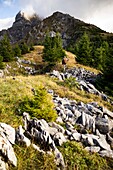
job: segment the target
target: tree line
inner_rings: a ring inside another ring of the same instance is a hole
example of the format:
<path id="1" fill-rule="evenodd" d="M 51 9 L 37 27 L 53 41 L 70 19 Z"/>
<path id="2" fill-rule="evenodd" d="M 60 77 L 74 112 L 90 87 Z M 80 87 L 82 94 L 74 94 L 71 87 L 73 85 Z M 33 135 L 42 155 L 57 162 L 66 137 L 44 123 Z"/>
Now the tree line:
<path id="1" fill-rule="evenodd" d="M 101 71 L 102 73 L 101 79 L 99 79 L 98 84 L 100 84 L 102 88 L 110 92 L 109 93 L 109 94 L 113 94 L 113 48 L 111 44 L 107 44 L 109 43 L 106 41 L 99 41 L 99 40 L 95 43 L 91 41 L 88 35 L 85 31 L 84 33 L 81 37 L 78 42 L 75 43 L 74 47 L 70 47 L 69 50 L 75 54 L 76 54 L 76 61 L 81 64 L 95 68 Z"/>
<path id="2" fill-rule="evenodd" d="M 18 43 L 12 46 L 9 39 L 7 35 L 4 35 L 3 39 L 1 40 L 0 41 L 0 69 L 3 69 L 4 67 L 4 62 L 7 62 L 15 60 L 15 57 L 21 57 L 22 55 L 27 53 L 31 51 L 29 50 L 33 50 L 33 46 L 32 45 L 28 46 L 25 42 L 21 42 L 19 45 Z"/>

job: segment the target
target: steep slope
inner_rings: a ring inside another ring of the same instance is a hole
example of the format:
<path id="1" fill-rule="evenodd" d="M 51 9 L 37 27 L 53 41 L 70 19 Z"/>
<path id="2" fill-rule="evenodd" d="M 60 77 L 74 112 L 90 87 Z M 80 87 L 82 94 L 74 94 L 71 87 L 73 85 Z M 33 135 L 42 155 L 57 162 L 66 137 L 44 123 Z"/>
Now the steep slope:
<path id="1" fill-rule="evenodd" d="M 12 27 L 9 28 L 9 29 L 1 31 L 0 34 L 0 39 L 2 38 L 4 34 L 7 34 L 10 39 L 10 42 L 13 44 L 18 43 L 23 40 L 25 39 L 25 38 L 28 34 L 34 25 L 38 25 L 37 26 L 40 24 L 41 20 L 42 19 L 37 16 L 39 15 L 34 15 L 30 18 L 26 18 L 23 12 L 20 11 L 16 16 L 15 18 L 15 22 L 13 23 Z"/>
<path id="2" fill-rule="evenodd" d="M 75 18 L 67 14 L 64 14 L 60 12 L 56 12 L 52 15 L 42 20 L 41 18 L 36 15 L 33 16 L 29 19 L 25 17 L 24 13 L 20 12 L 16 15 L 15 20 L 15 22 L 14 22 L 12 27 L 7 30 L 4 30 L 0 32 L 0 39 L 4 36 L 2 35 L 7 33 L 9 37 L 12 44 L 23 40 L 27 42 L 27 43 L 31 43 L 32 42 L 36 44 L 42 44 L 45 36 L 49 31 L 51 34 L 51 35 L 57 32 L 59 32 L 60 33 L 63 40 L 63 46 L 66 47 L 74 43 L 80 38 L 84 31 L 86 31 L 89 35 L 92 41 L 97 42 L 99 37 L 102 39 L 106 40 L 111 43 L 113 43 L 113 34 L 107 33 L 107 32 L 102 30 L 94 25 L 86 23 Z"/>
<path id="3" fill-rule="evenodd" d="M 43 66 L 42 58 L 43 46 L 35 46 L 35 50 L 25 55 L 17 61 L 14 61 L 7 64 L 8 68 L 7 69 L 10 75 L 0 79 L 1 86 L 0 91 L 0 121 L 0 125 L 1 125 L 5 125 L 1 123 L 6 123 L 14 128 L 16 133 L 15 137 L 16 146 L 15 144 L 11 145 L 14 147 L 15 155 L 17 158 L 17 167 L 15 167 L 8 161 L 10 157 L 5 161 L 9 163 L 8 164 L 10 170 L 14 170 L 16 169 L 21 170 L 25 170 L 29 168 L 36 170 L 39 169 L 52 170 L 56 169 L 57 160 L 59 161 L 60 166 L 62 162 L 62 155 L 64 159 L 65 163 L 67 169 L 75 169 L 75 167 L 82 169 L 98 169 L 103 170 L 103 167 L 110 170 L 113 168 L 112 162 L 113 152 L 112 146 L 113 134 L 113 106 L 108 102 L 103 100 L 97 95 L 89 93 L 84 90 L 83 91 L 79 89 L 75 86 L 70 87 L 67 82 L 59 80 L 48 75 L 33 75 L 25 74 L 24 68 L 29 69 L 30 66 L 34 66 L 38 63 Z M 20 104 L 25 101 L 27 96 L 29 100 L 34 100 L 33 96 L 37 95 L 36 90 L 40 88 L 47 91 L 51 94 L 53 94 L 53 100 L 55 103 L 54 109 L 56 109 L 59 118 L 63 121 L 58 124 L 58 118 L 56 122 L 47 123 L 43 120 L 33 118 L 27 119 L 23 122 L 30 128 L 26 129 L 23 129 L 27 126 L 23 126 L 22 120 L 22 116 Z M 71 67 L 85 67 L 80 65 L 78 66 L 74 58 L 75 56 L 70 52 L 66 52 L 69 59 L 67 66 L 71 69 Z M 41 122 L 48 126 L 51 131 L 49 133 L 48 128 L 44 129 L 40 125 Z M 6 148 L 2 147 L 0 149 L 1 153 L 4 153 L 4 148 L 6 152 L 9 146 L 5 144 Z M 34 129 L 38 133 L 33 134 L 37 136 L 30 136 L 32 131 L 30 127 Z M 55 158 L 51 151 L 51 146 L 56 153 L 57 159 L 53 159 Z M 49 145 L 50 151 L 46 154 L 45 150 Z M 103 158 L 98 155 L 99 154 L 103 156 L 105 155 L 110 158 Z M 19 69 L 23 69 L 23 74 L 20 75 Z M 0 138 L 4 140 L 6 134 L 6 130 L 5 135 Z M 61 63 L 58 63 L 60 68 L 62 67 Z M 91 68 L 87 67 L 87 70 L 91 70 Z M 84 76 L 84 71 L 80 73 Z M 50 145 L 54 142 L 55 140 L 55 145 Z M 84 150 L 84 146 L 89 152 Z M 0 131 L 1 129 L 3 133 L 2 127 L 0 126 Z M 99 152 L 95 154 L 90 152 Z M 92 131 L 92 127 L 94 131 L 94 135 Z M 36 140 L 34 146 L 34 138 Z M 27 131 L 29 135 L 27 137 Z M 111 133 L 106 133 L 109 131 Z M 107 136 L 109 138 L 107 141 Z M 109 124 L 110 130 L 108 127 Z M 59 150 L 62 154 L 59 153 Z M 36 141 L 40 141 L 39 143 Z M 81 144 L 77 142 L 81 142 Z M 4 157 L 4 155 L 0 155 Z"/>

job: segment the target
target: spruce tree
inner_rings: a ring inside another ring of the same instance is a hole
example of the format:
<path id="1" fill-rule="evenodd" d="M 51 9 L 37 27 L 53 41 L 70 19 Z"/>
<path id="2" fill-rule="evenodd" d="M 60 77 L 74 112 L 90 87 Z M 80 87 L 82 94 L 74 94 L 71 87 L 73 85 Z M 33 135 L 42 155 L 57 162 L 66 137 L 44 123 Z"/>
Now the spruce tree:
<path id="1" fill-rule="evenodd" d="M 18 44 L 17 43 L 13 49 L 14 54 L 15 58 L 16 56 L 21 57 L 22 55 L 21 54 L 21 50 Z"/>
<path id="2" fill-rule="evenodd" d="M 3 58 L 0 54 L 0 69 L 3 69 L 4 68 L 3 59 Z"/>
<path id="3" fill-rule="evenodd" d="M 25 42 L 22 42 L 19 46 L 21 50 L 21 54 L 25 54 L 29 52 L 29 48 Z"/>
<path id="4" fill-rule="evenodd" d="M 109 54 L 109 46 L 107 42 L 103 41 L 100 47 L 95 50 L 94 57 L 94 62 L 93 66 L 98 69 L 102 71 L 103 71 L 104 68 L 105 70 L 106 64 L 106 59 Z"/>
<path id="5" fill-rule="evenodd" d="M 91 55 L 91 50 L 92 50 L 89 37 L 88 36 L 86 33 L 87 32 L 85 32 L 78 43 L 77 42 L 76 46 L 75 50 L 76 48 L 77 61 L 82 64 L 86 65 L 90 65 L 91 63 L 92 58 Z"/>
<path id="6" fill-rule="evenodd" d="M 43 58 L 43 60 L 49 64 L 50 65 L 55 65 L 57 63 L 62 60 L 62 59 L 65 55 L 65 53 L 62 47 L 62 41 L 60 36 L 58 35 L 60 34 L 56 34 L 56 36 L 52 37 L 50 37 L 47 33 L 44 43 Z"/>
<path id="7" fill-rule="evenodd" d="M 10 61 L 14 59 L 14 55 L 12 49 L 9 39 L 7 35 L 4 35 L 3 39 L 0 41 L 0 54 L 3 58 L 3 61 L 8 62 L 6 61 Z"/>

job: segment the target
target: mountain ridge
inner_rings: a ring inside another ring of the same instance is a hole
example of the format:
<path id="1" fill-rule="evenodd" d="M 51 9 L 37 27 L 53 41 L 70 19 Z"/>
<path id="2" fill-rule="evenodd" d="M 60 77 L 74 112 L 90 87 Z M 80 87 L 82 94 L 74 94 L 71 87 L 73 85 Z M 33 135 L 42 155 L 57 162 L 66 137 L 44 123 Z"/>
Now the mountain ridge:
<path id="1" fill-rule="evenodd" d="M 42 44 L 46 34 L 49 32 L 53 31 L 54 32 L 59 32 L 62 38 L 63 42 L 63 46 L 64 48 L 69 46 L 69 45 L 74 43 L 81 37 L 84 32 L 87 32 L 90 36 L 93 42 L 94 41 L 95 41 L 97 35 L 113 44 L 113 34 L 107 32 L 92 24 L 86 23 L 69 15 L 70 14 L 65 14 L 61 12 L 57 11 L 55 12 L 50 16 L 43 19 L 36 14 L 35 14 L 29 19 L 28 19 L 25 17 L 23 12 L 19 11 L 20 12 L 16 15 L 15 20 L 12 26 L 6 30 L 4 30 L 0 31 L 0 39 L 2 39 L 3 35 L 6 34 L 7 34 L 10 39 L 11 44 L 14 44 L 23 41 L 27 42 L 28 44 L 32 42 L 34 44 Z"/>

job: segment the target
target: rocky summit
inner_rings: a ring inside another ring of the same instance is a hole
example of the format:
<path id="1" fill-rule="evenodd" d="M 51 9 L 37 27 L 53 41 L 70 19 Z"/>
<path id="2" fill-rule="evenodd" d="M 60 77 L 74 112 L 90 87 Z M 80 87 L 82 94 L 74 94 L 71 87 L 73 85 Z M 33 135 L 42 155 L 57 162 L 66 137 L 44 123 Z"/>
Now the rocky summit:
<path id="1" fill-rule="evenodd" d="M 62 38 L 64 47 L 68 47 L 71 44 L 75 43 L 81 36 L 84 32 L 85 31 L 89 34 L 92 40 L 92 41 L 96 42 L 97 41 L 96 38 L 97 34 L 104 40 L 106 40 L 112 43 L 112 40 L 113 34 L 108 33 L 102 30 L 96 26 L 91 24 L 86 23 L 69 15 L 70 14 L 64 14 L 60 12 L 56 12 L 52 14 L 52 15 L 48 17 L 43 19 L 36 14 L 35 14 L 29 18 L 26 18 L 24 13 L 20 11 L 16 16 L 15 18 L 15 22 L 13 23 L 12 27 L 7 30 L 4 30 L 0 32 L 0 39 L 2 39 L 3 35 L 6 34 L 9 36 L 10 40 L 11 43 L 14 44 L 20 41 L 24 41 L 28 43 L 40 44 L 41 42 L 41 45 L 45 37 L 45 35 L 49 32 L 51 33 L 49 34 L 54 34 L 58 32 L 59 32 Z"/>

